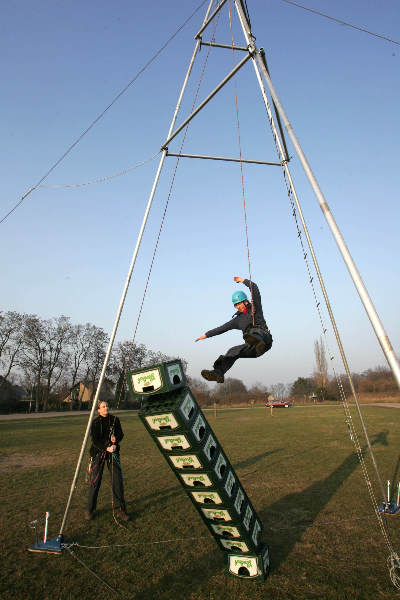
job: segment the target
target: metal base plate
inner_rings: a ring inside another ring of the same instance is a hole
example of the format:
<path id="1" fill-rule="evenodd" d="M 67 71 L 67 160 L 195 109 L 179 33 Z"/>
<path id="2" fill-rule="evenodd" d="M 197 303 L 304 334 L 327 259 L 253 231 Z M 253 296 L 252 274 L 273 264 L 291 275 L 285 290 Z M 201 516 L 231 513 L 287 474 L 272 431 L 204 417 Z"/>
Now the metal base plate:
<path id="1" fill-rule="evenodd" d="M 63 550 L 62 545 L 63 540 L 63 536 L 58 536 L 46 541 L 47 542 L 40 541 L 28 547 L 28 551 L 33 552 L 40 552 L 56 554 L 61 554 Z"/>
<path id="2" fill-rule="evenodd" d="M 400 507 L 397 503 L 390 501 L 392 502 L 383 502 L 377 509 L 379 513 L 386 514 L 391 516 L 400 515 Z"/>

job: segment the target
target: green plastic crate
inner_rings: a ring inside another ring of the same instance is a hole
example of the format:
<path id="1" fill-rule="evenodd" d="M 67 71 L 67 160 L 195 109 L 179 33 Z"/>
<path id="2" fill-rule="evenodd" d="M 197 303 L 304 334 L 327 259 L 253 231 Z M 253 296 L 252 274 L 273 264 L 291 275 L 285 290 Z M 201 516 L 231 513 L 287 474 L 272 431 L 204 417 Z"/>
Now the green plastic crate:
<path id="1" fill-rule="evenodd" d="M 151 435 L 154 436 L 164 432 L 182 431 L 191 427 L 198 412 L 199 408 L 195 399 L 189 388 L 186 387 L 164 394 L 148 397 L 143 400 L 139 416 Z"/>
<path id="2" fill-rule="evenodd" d="M 267 544 L 262 544 L 258 552 L 244 555 L 238 552 L 232 553 L 230 552 L 226 553 L 226 571 L 229 576 L 258 581 L 264 581 L 269 572 L 270 563 L 269 550 Z"/>
<path id="3" fill-rule="evenodd" d="M 144 396 L 163 394 L 180 388 L 186 386 L 186 379 L 181 362 L 180 360 L 174 360 L 150 366 L 128 372 L 127 379 L 131 395 L 135 398 L 141 398 Z"/>

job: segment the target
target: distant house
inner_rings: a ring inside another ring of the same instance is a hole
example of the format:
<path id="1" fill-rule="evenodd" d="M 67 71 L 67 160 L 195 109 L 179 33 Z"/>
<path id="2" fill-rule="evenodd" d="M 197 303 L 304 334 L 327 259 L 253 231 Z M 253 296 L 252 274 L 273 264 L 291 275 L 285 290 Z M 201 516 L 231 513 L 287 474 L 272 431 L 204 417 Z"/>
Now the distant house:
<path id="1" fill-rule="evenodd" d="M 24 398 L 28 395 L 27 391 L 19 385 L 15 385 L 11 383 L 2 376 L 0 376 L 0 398 L 11 397 L 18 401 Z"/>
<path id="2" fill-rule="evenodd" d="M 13 412 L 20 409 L 22 405 L 23 406 L 22 402 L 29 401 L 27 397 L 28 393 L 25 389 L 18 385 L 15 385 L 11 383 L 2 376 L 0 376 L 0 412 Z"/>
<path id="3" fill-rule="evenodd" d="M 91 399 L 93 391 L 93 384 L 91 383 L 87 384 L 81 381 L 72 388 L 67 396 L 63 399 L 63 403 L 71 403 L 71 402 L 75 403 L 80 402 L 85 403 L 89 403 Z"/>
<path id="4" fill-rule="evenodd" d="M 94 394 L 92 390 L 96 391 L 97 384 L 89 383 L 82 381 L 80 381 L 71 389 L 67 396 L 64 397 L 62 401 L 64 403 L 71 403 L 76 404 L 79 402 L 86 404 L 90 403 Z M 103 384 L 102 389 L 100 395 L 100 399 L 108 402 L 113 399 L 114 396 L 110 388 L 112 384 L 108 383 L 106 380 Z"/>

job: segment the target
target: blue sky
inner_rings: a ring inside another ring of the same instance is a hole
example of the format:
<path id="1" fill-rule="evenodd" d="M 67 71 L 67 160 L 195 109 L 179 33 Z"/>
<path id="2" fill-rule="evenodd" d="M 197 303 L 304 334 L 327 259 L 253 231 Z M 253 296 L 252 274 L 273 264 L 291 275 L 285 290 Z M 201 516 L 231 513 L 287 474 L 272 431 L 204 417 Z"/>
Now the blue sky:
<path id="1" fill-rule="evenodd" d="M 399 46 L 323 18 L 278 0 L 247 0 L 257 47 L 265 47 L 273 83 L 346 241 L 397 353 L 400 345 L 399 306 L 399 203 L 398 199 L 399 127 Z M 3 88 L 1 96 L 1 217 L 34 185 L 200 3 L 192 0 L 148 3 L 116 2 L 22 2 L 4 5 L 0 36 Z M 36 189 L 0 227 L 2 291 L 1 309 L 39 314 L 43 318 L 65 314 L 75 323 L 93 322 L 110 333 L 158 162 L 158 157 L 137 170 L 104 183 L 71 189 Z M 241 342 L 236 331 L 195 344 L 193 339 L 230 318 L 234 275 L 248 275 L 239 164 L 181 159 L 136 340 L 171 355 L 183 355 L 189 362 L 189 373 L 196 377 L 230 346 Z M 313 346 L 321 331 L 280 168 L 248 166 L 244 167 L 252 274 L 261 289 L 265 316 L 274 337 L 274 348 L 260 360 L 238 361 L 229 374 L 250 383 L 287 383 L 314 370 Z M 165 139 L 206 5 L 44 182 L 49 185 L 79 183 L 118 172 L 155 154 Z M 352 371 L 360 371 L 386 362 L 331 234 L 289 141 L 290 165 Z M 233 80 L 191 123 L 184 147 L 185 152 L 239 156 Z M 249 62 L 236 76 L 243 157 L 275 161 L 276 156 L 253 68 Z M 166 160 L 133 276 L 117 339 L 131 339 L 175 163 L 174 158 Z M 397 40 L 399 28 L 398 3 L 394 0 L 344 1 L 313 0 L 309 7 Z M 198 104 L 233 66 L 230 50 L 211 50 L 200 88 Z M 208 49 L 204 46 L 197 59 L 177 123 L 190 111 Z M 230 43 L 228 7 L 221 12 L 215 40 Z M 244 42 L 234 14 L 234 38 L 239 45 Z M 181 135 L 170 146 L 170 151 L 179 151 Z M 334 340 L 327 338 L 336 356 Z"/>

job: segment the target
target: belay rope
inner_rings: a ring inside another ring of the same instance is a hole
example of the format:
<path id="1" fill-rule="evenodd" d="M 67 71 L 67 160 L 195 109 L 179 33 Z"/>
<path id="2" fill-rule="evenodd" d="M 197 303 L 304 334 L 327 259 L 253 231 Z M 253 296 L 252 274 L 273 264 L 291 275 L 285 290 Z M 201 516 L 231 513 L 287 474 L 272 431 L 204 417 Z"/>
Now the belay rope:
<path id="1" fill-rule="evenodd" d="M 238 140 L 239 155 L 240 161 L 241 185 L 243 205 L 244 219 L 245 233 L 247 253 L 250 286 L 251 304 L 252 320 L 253 328 L 255 325 L 254 306 L 251 267 L 250 250 L 249 245 L 248 228 L 246 204 L 246 198 L 244 181 L 244 177 L 242 157 L 239 112 L 236 75 L 234 78 L 235 94 L 235 102 L 236 116 Z M 231 14 L 231 0 L 229 0 L 229 20 L 231 37 L 233 66 L 235 63 L 234 41 Z"/>
<path id="2" fill-rule="evenodd" d="M 114 451 L 111 455 L 111 463 L 110 467 L 111 475 L 111 487 L 112 509 L 112 514 L 114 520 L 118 526 L 124 529 L 129 529 L 124 525 L 122 525 L 120 521 L 116 518 L 115 514 L 114 495 L 114 462 L 115 462 L 120 472 L 121 479 L 123 480 L 124 478 L 121 465 L 119 458 Z M 116 417 L 115 415 L 112 427 L 110 431 L 109 439 L 111 444 L 111 438 L 114 434 Z M 126 510 L 126 507 L 120 507 L 120 511 L 122 509 Z"/>

